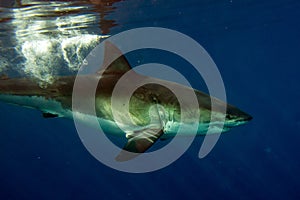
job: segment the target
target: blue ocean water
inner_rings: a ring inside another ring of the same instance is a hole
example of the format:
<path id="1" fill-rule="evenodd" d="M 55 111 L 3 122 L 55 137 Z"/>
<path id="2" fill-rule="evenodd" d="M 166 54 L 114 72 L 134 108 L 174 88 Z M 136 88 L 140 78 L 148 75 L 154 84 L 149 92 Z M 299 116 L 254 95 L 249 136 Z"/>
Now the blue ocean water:
<path id="1" fill-rule="evenodd" d="M 249 124 L 234 129 L 227 134 L 223 134 L 212 152 L 203 159 L 198 159 L 198 152 L 203 138 L 198 137 L 186 153 L 178 160 L 171 165 L 158 171 L 144 174 L 130 174 L 114 170 L 100 163 L 90 155 L 81 142 L 72 121 L 65 119 L 44 119 L 39 111 L 0 103 L 0 117 L 1 121 L 0 148 L 1 161 L 0 170 L 0 199 L 176 199 L 300 199 L 299 187 L 300 165 L 298 146 L 300 141 L 299 101 L 300 97 L 299 83 L 300 13 L 300 2 L 295 0 L 278 0 L 270 1 L 246 0 L 242 1 L 232 0 L 206 0 L 202 1 L 192 0 L 183 1 L 173 0 L 153 0 L 149 1 L 125 0 L 113 4 L 114 10 L 107 13 L 106 18 L 114 20 L 114 25 L 104 34 L 115 34 L 128 29 L 147 26 L 165 27 L 179 31 L 193 38 L 205 48 L 217 64 L 225 84 L 228 102 L 251 114 L 254 118 Z M 197 86 L 198 78 L 191 76 L 193 85 Z M 5 28 L 0 25 L 0 30 Z"/>

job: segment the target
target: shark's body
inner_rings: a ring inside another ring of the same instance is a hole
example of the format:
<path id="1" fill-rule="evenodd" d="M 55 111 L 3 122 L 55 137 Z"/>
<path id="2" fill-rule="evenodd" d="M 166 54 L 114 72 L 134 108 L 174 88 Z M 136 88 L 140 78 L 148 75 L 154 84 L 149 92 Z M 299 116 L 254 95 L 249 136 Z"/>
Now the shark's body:
<path id="1" fill-rule="evenodd" d="M 186 113 L 193 112 L 193 109 L 200 109 L 201 114 L 198 123 L 198 129 L 197 134 L 201 135 L 206 134 L 209 124 L 219 124 L 218 120 L 211 122 L 211 115 L 217 116 L 216 119 L 220 116 L 225 116 L 223 132 L 227 131 L 231 128 L 245 123 L 251 119 L 249 115 L 239 109 L 191 88 L 174 83 L 135 74 L 133 78 L 150 80 L 158 84 L 148 84 L 141 87 L 136 90 L 130 100 L 130 111 L 131 119 L 138 129 L 128 125 L 128 119 L 120 117 L 117 121 L 112 114 L 111 107 L 111 95 L 116 84 L 123 74 L 131 69 L 125 57 L 121 56 L 111 64 L 101 76 L 97 73 L 80 77 L 85 80 L 86 86 L 82 86 L 83 90 L 87 87 L 92 80 L 100 79 L 97 91 L 95 95 L 95 106 L 97 117 L 101 124 L 112 134 L 123 134 L 117 127 L 117 123 L 122 123 L 129 141 L 124 149 L 134 152 L 144 152 L 159 138 L 174 136 L 177 132 L 178 128 L 182 125 L 180 115 L 180 106 L 174 94 L 168 89 L 160 85 L 169 85 L 183 92 L 187 90 L 192 90 L 195 92 L 198 102 L 197 108 L 186 106 Z M 54 82 L 46 88 L 40 87 L 36 80 L 25 78 L 17 78 L 11 79 L 7 77 L 0 78 L 0 100 L 13 104 L 37 109 L 42 111 L 44 117 L 48 118 L 55 117 L 60 117 L 73 118 L 72 101 L 72 95 L 75 76 L 63 76 L 56 77 Z M 151 118 L 150 109 L 158 104 L 164 107 L 164 119 L 158 118 L 164 121 L 153 131 L 149 131 L 151 123 Z M 85 123 L 89 124 L 89 120 L 92 116 L 90 112 L 85 112 L 84 105 L 78 115 Z M 88 104 L 89 100 L 83 95 L 80 100 L 82 105 Z M 113 45 L 109 45 L 110 52 L 121 54 Z M 217 106 L 217 110 L 211 111 L 211 101 L 215 101 Z M 218 111 L 218 107 L 226 106 L 227 110 L 226 114 Z M 142 139 L 142 149 L 138 144 L 138 139 Z M 191 134 L 187 128 L 185 134 Z M 120 101 L 124 100 L 121 95 Z M 189 106 L 189 101 L 185 103 Z M 145 136 L 150 134 L 150 137 Z"/>

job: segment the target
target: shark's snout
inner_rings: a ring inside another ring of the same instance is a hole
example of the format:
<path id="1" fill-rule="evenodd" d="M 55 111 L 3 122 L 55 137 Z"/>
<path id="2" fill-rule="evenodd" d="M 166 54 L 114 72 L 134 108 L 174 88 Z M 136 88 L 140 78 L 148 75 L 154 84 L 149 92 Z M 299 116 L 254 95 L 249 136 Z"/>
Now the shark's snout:
<path id="1" fill-rule="evenodd" d="M 229 127 L 232 127 L 241 125 L 245 124 L 251 120 L 252 120 L 253 117 L 250 115 L 234 107 L 234 110 L 232 106 L 229 106 L 227 110 L 226 119 L 225 125 Z"/>

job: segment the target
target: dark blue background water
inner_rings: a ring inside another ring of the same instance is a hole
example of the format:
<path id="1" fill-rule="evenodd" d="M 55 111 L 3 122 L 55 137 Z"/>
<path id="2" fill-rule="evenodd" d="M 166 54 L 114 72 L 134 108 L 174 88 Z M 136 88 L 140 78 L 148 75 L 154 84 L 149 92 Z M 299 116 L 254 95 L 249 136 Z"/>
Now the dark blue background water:
<path id="1" fill-rule="evenodd" d="M 159 26 L 178 30 L 194 38 L 209 52 L 221 71 L 227 91 L 228 101 L 251 114 L 255 118 L 249 124 L 235 129 L 229 133 L 222 135 L 216 146 L 208 156 L 201 160 L 197 157 L 202 138 L 198 137 L 188 151 L 176 162 L 164 169 L 146 174 L 129 174 L 116 171 L 101 164 L 91 156 L 80 142 L 72 121 L 63 119 L 43 119 L 40 111 L 0 104 L 1 115 L 0 154 L 1 158 L 0 171 L 0 199 L 176 199 L 300 199 L 300 171 L 299 148 L 300 138 L 300 111 L 299 107 L 300 93 L 299 87 L 300 47 L 300 1 L 286 0 L 262 1 L 260 0 L 206 1 L 166 1 L 158 0 L 156 1 L 126 1 L 116 4 L 118 12 L 110 14 L 120 23 L 112 31 L 116 33 L 131 28 L 145 26 Z"/>

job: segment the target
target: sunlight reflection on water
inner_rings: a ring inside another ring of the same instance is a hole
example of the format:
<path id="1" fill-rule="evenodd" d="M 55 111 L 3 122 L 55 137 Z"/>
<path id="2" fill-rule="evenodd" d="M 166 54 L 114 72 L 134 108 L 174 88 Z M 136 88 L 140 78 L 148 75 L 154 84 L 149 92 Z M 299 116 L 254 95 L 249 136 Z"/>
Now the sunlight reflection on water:
<path id="1" fill-rule="evenodd" d="M 104 11 L 113 4 L 107 4 L 108 7 L 91 4 L 84 2 L 32 2 L 28 1 L 19 1 L 11 8 L 0 7 L 0 28 L 1 32 L 0 39 L 0 72 L 11 73 L 12 71 L 20 75 L 25 75 L 35 77 L 43 83 L 52 83 L 54 75 L 62 73 L 74 73 L 79 68 L 87 54 L 99 43 L 101 38 L 107 37 L 105 29 L 101 30 L 99 24 L 103 24 L 104 16 L 100 13 L 108 14 Z"/>

